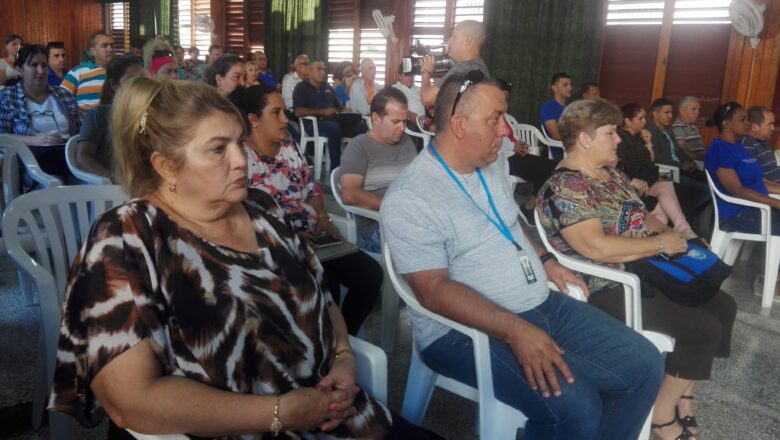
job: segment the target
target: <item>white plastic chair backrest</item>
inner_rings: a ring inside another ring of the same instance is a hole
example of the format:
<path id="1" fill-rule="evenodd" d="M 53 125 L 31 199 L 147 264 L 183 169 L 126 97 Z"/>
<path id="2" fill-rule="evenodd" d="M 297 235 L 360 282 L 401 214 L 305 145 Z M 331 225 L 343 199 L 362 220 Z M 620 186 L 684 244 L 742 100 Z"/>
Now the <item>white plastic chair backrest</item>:
<path id="1" fill-rule="evenodd" d="M 36 285 L 39 296 L 52 293 L 57 297 L 60 303 L 65 289 L 71 263 L 79 251 L 96 216 L 129 199 L 119 186 L 109 185 L 75 186 L 55 187 L 29 193 L 14 199 L 7 208 L 3 220 L 3 230 L 8 254 L 20 270 L 29 275 Z M 34 257 L 22 248 L 17 230 L 25 225 L 34 242 Z"/>
<path id="2" fill-rule="evenodd" d="M 379 220 L 379 212 L 377 211 L 345 204 L 343 201 L 341 194 L 340 181 L 340 167 L 336 167 L 331 173 L 330 180 L 332 193 L 337 202 L 347 214 L 348 218 L 354 219 L 354 215 L 359 215 L 378 222 Z"/>
<path id="3" fill-rule="evenodd" d="M 492 372 L 490 368 L 489 341 L 486 334 L 475 329 L 451 320 L 428 310 L 421 305 L 405 280 L 395 271 L 388 243 L 383 243 L 382 252 L 389 277 L 396 291 L 407 307 L 419 314 L 460 332 L 472 339 L 474 345 L 477 385 L 480 401 L 486 401 L 494 398 L 493 389 Z"/>
<path id="4" fill-rule="evenodd" d="M 404 128 L 404 132 L 408 135 L 412 137 L 416 137 L 422 139 L 423 143 L 423 148 L 427 147 L 431 139 L 429 135 L 411 130 L 407 127 L 408 128 Z"/>
<path id="5" fill-rule="evenodd" d="M 641 294 L 639 278 L 634 274 L 591 263 L 566 255 L 553 248 L 549 241 L 545 230 L 540 220 L 538 211 L 534 209 L 534 221 L 537 227 L 541 241 L 546 249 L 553 254 L 561 265 L 571 270 L 582 273 L 614 281 L 623 284 L 625 293 L 625 308 L 626 324 L 640 333 L 642 328 L 641 306 L 640 302 Z"/>
<path id="6" fill-rule="evenodd" d="M 29 176 L 43 187 L 46 188 L 57 186 L 61 186 L 62 182 L 57 178 L 44 172 L 41 168 L 29 147 L 22 142 L 4 135 L 0 135 L 0 146 L 5 152 L 5 157 L 10 159 L 3 161 L 3 195 L 5 206 L 12 200 L 20 195 L 21 191 L 19 183 L 21 176 L 19 166 L 21 164 Z M 15 159 L 11 158 L 15 155 Z"/>
<path id="7" fill-rule="evenodd" d="M 77 178 L 87 184 L 100 185 L 111 185 L 112 183 L 108 178 L 89 172 L 79 168 L 76 163 L 76 155 L 78 146 L 78 142 L 82 139 L 80 135 L 75 135 L 68 140 L 65 147 L 65 156 L 67 165 L 71 173 Z"/>
<path id="8" fill-rule="evenodd" d="M 373 125 L 372 119 L 370 115 L 363 115 L 362 117 L 364 120 L 367 126 L 369 131 L 373 129 L 372 125 Z"/>
<path id="9" fill-rule="evenodd" d="M 432 138 L 435 134 L 425 129 L 424 120 L 425 122 L 425 115 L 423 114 L 418 114 L 416 120 L 417 125 L 420 130 L 422 134 L 427 135 Z"/>

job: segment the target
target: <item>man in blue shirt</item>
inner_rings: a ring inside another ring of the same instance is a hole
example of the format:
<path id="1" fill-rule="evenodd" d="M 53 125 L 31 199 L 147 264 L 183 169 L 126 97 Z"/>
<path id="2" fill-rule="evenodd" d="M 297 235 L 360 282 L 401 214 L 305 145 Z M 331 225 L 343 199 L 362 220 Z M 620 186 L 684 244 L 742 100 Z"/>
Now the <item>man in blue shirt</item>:
<path id="1" fill-rule="evenodd" d="M 767 146 L 767 142 L 773 134 L 775 118 L 774 113 L 769 109 L 759 106 L 754 106 L 748 110 L 749 133 L 740 142 L 745 148 L 757 161 L 762 167 L 765 179 L 772 181 L 776 183 L 780 183 L 780 170 L 773 150 Z"/>
<path id="2" fill-rule="evenodd" d="M 296 85 L 293 94 L 293 109 L 296 117 L 313 116 L 318 117 L 318 124 L 319 134 L 327 138 L 331 170 L 340 165 L 342 135 L 350 137 L 366 131 L 364 124 L 356 128 L 356 124 L 363 120 L 356 114 L 357 120 L 350 120 L 339 118 L 340 105 L 332 88 L 327 82 L 327 71 L 323 60 L 315 60 L 309 64 L 308 78 Z M 307 120 L 305 126 L 300 128 L 312 134 L 312 126 Z"/>
<path id="3" fill-rule="evenodd" d="M 48 78 L 47 83 L 53 87 L 57 87 L 61 84 L 62 80 L 67 72 L 67 53 L 64 46 L 64 43 L 60 41 L 52 41 L 47 43 L 48 59 Z"/>
<path id="4" fill-rule="evenodd" d="M 566 105 L 566 100 L 570 98 L 572 90 L 571 77 L 562 71 L 553 75 L 551 82 L 551 89 L 553 93 L 553 98 L 547 102 L 541 107 L 540 116 L 540 123 L 547 136 L 555 140 L 560 140 L 558 128 L 558 121 Z"/>
<path id="5" fill-rule="evenodd" d="M 258 66 L 258 73 L 257 80 L 269 87 L 274 88 L 280 89 L 281 85 L 276 76 L 272 71 L 267 65 L 267 58 L 266 54 L 262 51 L 256 51 L 255 54 L 255 60 Z"/>

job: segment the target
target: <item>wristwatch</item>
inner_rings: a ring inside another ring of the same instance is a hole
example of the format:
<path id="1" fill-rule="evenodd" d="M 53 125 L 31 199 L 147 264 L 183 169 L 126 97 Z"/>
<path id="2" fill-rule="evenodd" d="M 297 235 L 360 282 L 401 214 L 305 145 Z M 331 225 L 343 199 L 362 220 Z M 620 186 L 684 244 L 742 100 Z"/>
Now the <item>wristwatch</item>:
<path id="1" fill-rule="evenodd" d="M 549 252 L 546 252 L 539 256 L 539 257 L 542 264 L 543 265 L 549 260 L 551 259 L 556 261 L 557 263 L 557 259 L 553 253 Z"/>
<path id="2" fill-rule="evenodd" d="M 279 417 L 279 409 L 280 405 L 281 395 L 277 395 L 274 410 L 274 416 L 271 425 L 271 430 L 273 437 L 277 437 L 284 428 L 283 424 Z"/>

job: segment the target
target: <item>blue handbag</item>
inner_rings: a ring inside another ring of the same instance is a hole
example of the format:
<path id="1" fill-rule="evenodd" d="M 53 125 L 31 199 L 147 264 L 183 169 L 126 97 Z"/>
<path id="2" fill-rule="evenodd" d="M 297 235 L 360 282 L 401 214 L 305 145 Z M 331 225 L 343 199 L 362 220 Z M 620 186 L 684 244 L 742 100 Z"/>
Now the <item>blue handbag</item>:
<path id="1" fill-rule="evenodd" d="M 642 285 L 642 296 L 653 296 L 655 291 L 659 291 L 673 301 L 685 306 L 695 307 L 707 302 L 719 291 L 722 284 L 729 276 L 732 268 L 723 262 L 716 254 L 711 251 L 698 239 L 688 240 L 688 252 L 672 255 L 661 254 L 635 261 L 627 264 L 626 269 L 639 277 Z"/>

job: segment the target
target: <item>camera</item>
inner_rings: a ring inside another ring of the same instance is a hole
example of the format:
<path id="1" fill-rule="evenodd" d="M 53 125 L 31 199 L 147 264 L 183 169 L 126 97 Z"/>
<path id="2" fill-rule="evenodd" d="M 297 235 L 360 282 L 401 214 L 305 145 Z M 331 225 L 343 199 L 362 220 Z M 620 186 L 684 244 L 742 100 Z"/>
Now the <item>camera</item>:
<path id="1" fill-rule="evenodd" d="M 445 73 L 450 70 L 452 63 L 447 52 L 447 45 L 443 44 L 438 46 L 421 45 L 419 40 L 415 40 L 415 44 L 410 47 L 410 56 L 402 59 L 402 67 L 404 73 L 420 74 L 422 57 L 430 54 L 435 56 L 434 75 L 440 75 Z M 440 50 L 442 52 L 432 53 L 436 50 Z"/>

